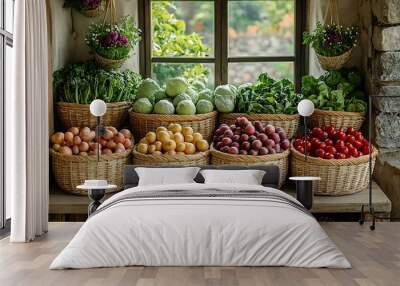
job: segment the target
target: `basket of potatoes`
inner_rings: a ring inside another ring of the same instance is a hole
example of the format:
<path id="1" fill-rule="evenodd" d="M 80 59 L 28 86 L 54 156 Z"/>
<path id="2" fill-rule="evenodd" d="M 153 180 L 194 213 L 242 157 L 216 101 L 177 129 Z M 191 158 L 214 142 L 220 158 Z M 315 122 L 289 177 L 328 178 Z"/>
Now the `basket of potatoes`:
<path id="1" fill-rule="evenodd" d="M 175 123 L 170 123 L 167 128 L 162 126 L 158 127 L 155 131 L 148 132 L 138 143 L 133 150 L 133 163 L 136 165 L 207 165 L 209 162 L 209 144 L 200 133 L 194 131 L 192 127 L 187 126 L 183 127 L 179 124 Z"/>

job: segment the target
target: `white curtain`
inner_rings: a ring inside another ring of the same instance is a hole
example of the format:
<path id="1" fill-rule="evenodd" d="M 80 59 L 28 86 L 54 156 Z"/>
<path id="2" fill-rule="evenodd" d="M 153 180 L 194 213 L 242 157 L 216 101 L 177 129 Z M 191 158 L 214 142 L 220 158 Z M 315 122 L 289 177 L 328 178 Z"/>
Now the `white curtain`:
<path id="1" fill-rule="evenodd" d="M 47 231 L 48 225 L 48 207 L 49 181 L 48 176 L 49 172 L 48 159 L 48 50 L 46 4 L 45 0 L 17 0 L 15 4 L 15 34 L 14 41 L 15 63 L 14 81 L 15 93 L 6 99 L 6 104 L 8 108 L 6 120 L 7 127 L 6 156 L 7 171 L 6 176 L 6 187 L 11 188 L 12 198 L 11 234 L 10 241 L 15 242 L 28 242 Z"/>
<path id="2" fill-rule="evenodd" d="M 324 0 L 309 0 L 309 9 L 308 13 L 309 17 L 308 26 L 308 31 L 313 31 L 316 27 L 317 22 L 319 21 L 323 22 L 324 18 L 323 11 Z M 321 67 L 319 63 L 316 55 L 314 50 L 311 47 L 309 50 L 309 74 L 316 76 L 318 76 L 325 72 L 324 71 Z"/>

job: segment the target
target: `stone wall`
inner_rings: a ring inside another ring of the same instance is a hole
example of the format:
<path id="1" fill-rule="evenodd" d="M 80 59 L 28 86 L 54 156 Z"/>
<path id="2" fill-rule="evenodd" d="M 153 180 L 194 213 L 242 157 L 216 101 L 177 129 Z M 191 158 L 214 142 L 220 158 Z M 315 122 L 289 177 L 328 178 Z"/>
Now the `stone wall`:
<path id="1" fill-rule="evenodd" d="M 400 0 L 371 0 L 371 4 L 373 19 L 373 24 L 371 28 L 373 32 L 372 39 L 372 44 L 373 50 L 370 59 L 371 63 L 370 70 L 370 93 L 379 96 L 374 99 L 374 122 L 371 123 L 374 127 L 374 140 L 380 151 L 380 155 L 377 161 L 375 176 L 378 182 L 392 201 L 393 210 L 392 215 L 397 217 L 400 216 L 400 186 L 398 185 L 400 173 L 400 61 Z M 395 96 L 391 98 L 385 98 L 385 96 Z"/>

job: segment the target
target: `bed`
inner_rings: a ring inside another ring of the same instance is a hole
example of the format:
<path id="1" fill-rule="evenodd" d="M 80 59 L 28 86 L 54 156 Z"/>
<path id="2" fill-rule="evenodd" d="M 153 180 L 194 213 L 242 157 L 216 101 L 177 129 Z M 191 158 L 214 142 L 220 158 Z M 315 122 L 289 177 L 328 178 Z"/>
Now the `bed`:
<path id="1" fill-rule="evenodd" d="M 309 212 L 294 198 L 276 189 L 279 179 L 279 169 L 274 166 L 260 166 L 248 168 L 266 171 L 260 185 L 254 185 L 227 183 L 204 183 L 203 175 L 198 173 L 193 183 L 171 184 L 163 184 L 147 186 L 138 186 L 139 178 L 136 171 L 139 166 L 127 166 L 124 176 L 125 190 L 107 199 L 84 224 L 72 240 L 50 265 L 50 269 L 113 267 L 141 265 L 148 266 L 272 266 L 350 268 L 351 265 Z M 246 167 L 224 166 L 219 168 L 240 170 Z M 218 168 L 213 166 L 203 166 L 201 170 L 210 170 Z"/>

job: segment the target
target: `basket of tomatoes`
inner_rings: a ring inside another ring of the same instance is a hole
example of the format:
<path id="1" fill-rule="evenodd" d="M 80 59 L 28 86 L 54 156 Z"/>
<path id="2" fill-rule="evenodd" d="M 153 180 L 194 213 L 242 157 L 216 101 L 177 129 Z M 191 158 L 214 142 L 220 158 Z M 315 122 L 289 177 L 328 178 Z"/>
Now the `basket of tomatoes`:
<path id="1" fill-rule="evenodd" d="M 322 179 L 313 185 L 313 190 L 316 195 L 336 196 L 352 194 L 363 190 L 367 188 L 369 181 L 369 158 L 371 154 L 372 171 L 373 170 L 378 152 L 374 146 L 370 145 L 368 140 L 364 138 L 363 134 L 351 127 L 345 130 L 331 126 L 313 128 L 307 135 L 307 141 L 300 137 L 294 140 L 291 148 L 292 154 L 291 169 L 293 176 L 316 176 Z M 304 152 L 307 152 L 307 159 Z"/>

